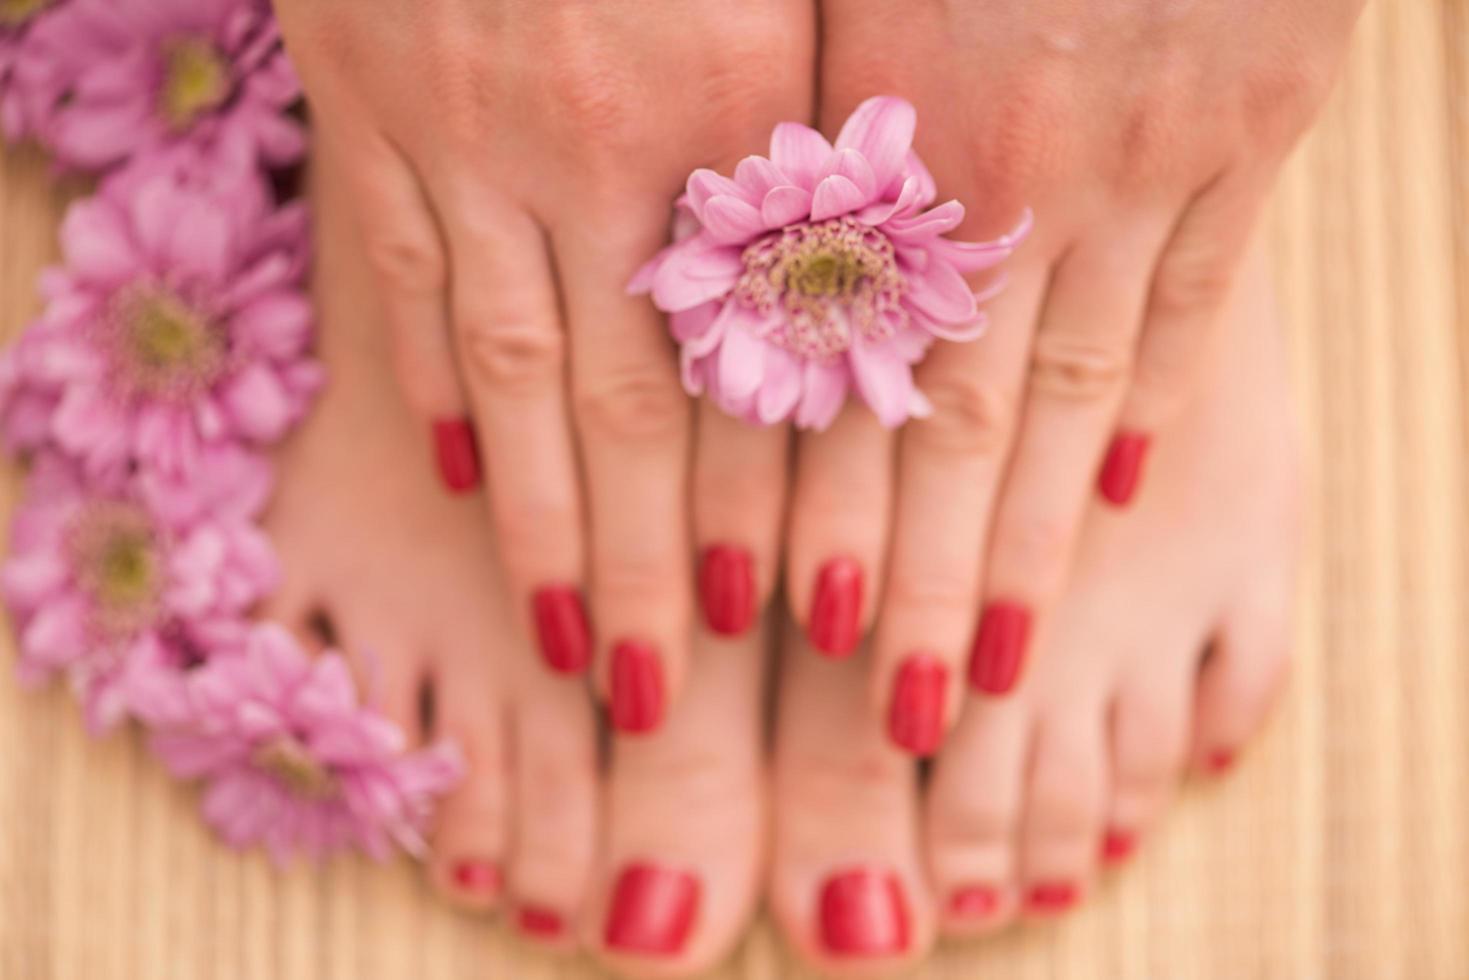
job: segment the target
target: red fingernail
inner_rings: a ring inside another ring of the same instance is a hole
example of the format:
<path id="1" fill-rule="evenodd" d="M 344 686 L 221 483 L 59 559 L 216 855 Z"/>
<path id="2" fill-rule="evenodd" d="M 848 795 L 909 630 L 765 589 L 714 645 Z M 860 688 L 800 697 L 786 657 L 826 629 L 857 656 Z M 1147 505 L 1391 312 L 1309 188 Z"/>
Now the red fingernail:
<path id="1" fill-rule="evenodd" d="M 468 493 L 479 485 L 481 474 L 480 461 L 474 427 L 467 418 L 436 420 L 432 426 L 437 465 L 441 478 L 447 489 L 454 493 Z"/>
<path id="2" fill-rule="evenodd" d="M 1129 858 L 1135 849 L 1136 839 L 1133 834 L 1118 830 L 1108 830 L 1104 837 L 1102 847 L 1102 856 L 1104 861 L 1108 863 L 1119 863 Z"/>
<path id="3" fill-rule="evenodd" d="M 820 652 L 837 657 L 847 656 L 855 650 L 860 639 L 860 621 L 863 597 L 863 573 L 860 564 L 850 558 L 838 558 L 827 562 L 819 571 L 811 612 L 808 636 L 810 644 Z"/>
<path id="4" fill-rule="evenodd" d="M 1111 504 L 1120 507 L 1127 505 L 1132 499 L 1141 481 L 1143 467 L 1150 444 L 1150 436 L 1133 432 L 1120 432 L 1114 438 L 1109 448 L 1098 478 L 1098 488 L 1102 497 Z"/>
<path id="5" fill-rule="evenodd" d="M 612 655 L 610 679 L 610 711 L 612 724 L 619 731 L 629 734 L 645 733 L 657 728 L 662 719 L 664 691 L 661 661 L 654 646 L 641 641 L 625 640 L 615 644 Z"/>
<path id="6" fill-rule="evenodd" d="M 686 942 L 699 908 L 701 887 L 698 879 L 686 872 L 669 870 L 650 864 L 629 865 L 620 873 L 615 886 L 604 936 L 606 945 L 615 950 L 654 955 L 672 955 L 678 953 Z"/>
<path id="7" fill-rule="evenodd" d="M 755 615 L 755 587 L 752 557 L 745 549 L 723 545 L 715 545 L 706 549 L 701 564 L 699 579 L 700 592 L 706 620 L 710 629 L 719 635 L 732 636 L 742 635 L 752 625 Z"/>
<path id="8" fill-rule="evenodd" d="M 1026 895 L 1026 909 L 1034 914 L 1047 915 L 1058 914 L 1067 910 L 1078 901 L 1079 891 L 1074 884 L 1067 882 L 1050 882 L 1034 885 Z"/>
<path id="9" fill-rule="evenodd" d="M 821 940 L 826 949 L 836 956 L 879 956 L 900 954 L 907 949 L 910 941 L 909 916 L 903 886 L 894 874 L 865 869 L 856 869 L 834 875 L 827 880 L 820 895 L 819 911 Z"/>
<path id="10" fill-rule="evenodd" d="M 523 906 L 517 911 L 516 920 L 519 930 L 531 937 L 547 941 L 559 939 L 564 931 L 564 922 L 559 914 L 549 909 L 533 906 Z"/>
<path id="11" fill-rule="evenodd" d="M 948 668 L 940 659 L 929 654 L 916 654 L 906 659 L 896 676 L 889 716 L 889 734 L 898 746 L 918 756 L 929 756 L 938 749 L 943 739 Z"/>
<path id="12" fill-rule="evenodd" d="M 501 874 L 497 865 L 488 861 L 471 859 L 458 862 L 452 867 L 452 878 L 455 885 L 461 891 L 479 897 L 491 897 L 499 892 L 501 885 Z"/>
<path id="13" fill-rule="evenodd" d="M 1237 758 L 1232 750 L 1222 749 L 1211 752 L 1206 759 L 1206 767 L 1215 774 L 1221 774 L 1232 768 Z"/>
<path id="14" fill-rule="evenodd" d="M 532 611 L 540 648 L 544 659 L 550 668 L 559 673 L 574 674 L 584 671 L 592 659 L 591 635 L 584 604 L 578 589 L 568 586 L 548 586 L 537 590 L 532 597 Z"/>
<path id="15" fill-rule="evenodd" d="M 1001 904 L 1001 895 L 997 889 L 987 886 L 971 886 L 954 892 L 950 897 L 949 910 L 952 916 L 970 919 L 982 919 L 991 917 L 997 913 Z"/>
<path id="16" fill-rule="evenodd" d="M 970 681 L 973 687 L 986 694 L 1002 695 L 1011 691 L 1019 678 L 1030 631 L 1031 617 L 1029 610 L 1017 604 L 1006 602 L 994 602 L 987 606 L 982 616 L 973 647 L 970 665 Z"/>

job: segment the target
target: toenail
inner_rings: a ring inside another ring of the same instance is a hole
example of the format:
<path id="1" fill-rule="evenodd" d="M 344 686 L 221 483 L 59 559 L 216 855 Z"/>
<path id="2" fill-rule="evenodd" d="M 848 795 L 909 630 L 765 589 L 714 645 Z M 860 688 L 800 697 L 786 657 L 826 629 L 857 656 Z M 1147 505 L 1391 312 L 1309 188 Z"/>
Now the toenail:
<path id="1" fill-rule="evenodd" d="M 714 545 L 705 550 L 699 573 L 699 586 L 706 622 L 713 632 L 726 636 L 739 636 L 749 629 L 755 619 L 755 587 L 752 556 L 746 549 L 725 545 Z"/>
<path id="2" fill-rule="evenodd" d="M 889 716 L 889 734 L 896 745 L 920 757 L 930 755 L 938 749 L 943 738 L 948 668 L 942 661 L 931 654 L 922 653 L 909 656 L 896 675 Z"/>
<path id="3" fill-rule="evenodd" d="M 910 939 L 908 910 L 903 887 L 896 875 L 889 872 L 858 868 L 836 874 L 827 879 L 820 896 L 819 923 L 822 943 L 828 952 L 838 956 L 879 956 L 900 954 L 908 948 Z"/>
<path id="4" fill-rule="evenodd" d="M 459 861 L 453 866 L 452 873 L 453 883 L 458 890 L 467 894 L 482 898 L 491 897 L 499 892 L 501 884 L 501 875 L 498 866 L 492 862 L 474 859 Z"/>
<path id="5" fill-rule="evenodd" d="M 949 912 L 953 917 L 974 920 L 991 918 L 999 911 L 1002 899 L 999 890 L 990 886 L 979 885 L 959 889 L 952 894 L 949 901 Z"/>
<path id="6" fill-rule="evenodd" d="M 616 730 L 628 734 L 647 733 L 657 728 L 662 721 L 664 692 L 661 661 L 655 648 L 650 644 L 635 640 L 623 640 L 615 645 L 612 656 L 610 684 L 611 720 Z"/>
<path id="7" fill-rule="evenodd" d="M 1135 849 L 1136 843 L 1136 836 L 1126 831 L 1116 830 L 1109 830 L 1104 836 L 1102 847 L 1102 858 L 1108 863 L 1119 863 L 1129 858 Z"/>
<path id="8" fill-rule="evenodd" d="M 1235 754 L 1232 750 L 1222 749 L 1211 752 L 1206 759 L 1206 766 L 1211 773 L 1221 774 L 1232 768 L 1236 760 Z"/>
<path id="9" fill-rule="evenodd" d="M 480 482 L 481 470 L 475 432 L 472 424 L 467 418 L 437 419 L 432 426 L 436 460 L 440 476 L 446 488 L 453 493 L 466 493 L 475 489 Z"/>
<path id="10" fill-rule="evenodd" d="M 563 935 L 565 926 L 564 921 L 558 913 L 547 908 L 527 905 L 519 908 L 516 914 L 516 923 L 520 931 L 528 936 L 545 941 L 555 941 Z"/>
<path id="11" fill-rule="evenodd" d="M 974 688 L 983 693 L 994 695 L 1005 695 L 1013 689 L 1020 675 L 1031 626 L 1031 614 L 1027 608 L 1016 603 L 1000 601 L 986 605 L 973 645 L 970 667 L 970 681 Z"/>
<path id="12" fill-rule="evenodd" d="M 860 639 L 860 624 L 864 588 L 862 566 L 851 558 L 838 558 L 827 562 L 819 571 L 811 610 L 808 634 L 809 643 L 819 652 L 836 657 L 848 656 L 855 650 Z"/>
<path id="13" fill-rule="evenodd" d="M 603 940 L 609 948 L 619 951 L 655 955 L 672 955 L 682 951 L 699 909 L 701 894 L 700 882 L 694 875 L 645 863 L 634 863 L 623 869 L 616 882 Z"/>
<path id="14" fill-rule="evenodd" d="M 1126 506 L 1132 499 L 1141 481 L 1143 465 L 1150 445 L 1150 438 L 1145 434 L 1134 432 L 1119 432 L 1111 444 L 1098 477 L 1098 489 L 1103 499 L 1117 507 Z"/>
<path id="15" fill-rule="evenodd" d="M 580 674 L 589 665 L 592 655 L 591 635 L 584 604 L 579 590 L 572 586 L 545 586 L 536 591 L 532 598 L 532 613 L 543 658 L 553 671 L 566 674 Z"/>
<path id="16" fill-rule="evenodd" d="M 1026 897 L 1026 907 L 1029 912 L 1039 915 L 1053 915 L 1066 911 L 1077 902 L 1079 895 L 1077 886 L 1069 882 L 1047 882 L 1032 886 Z"/>

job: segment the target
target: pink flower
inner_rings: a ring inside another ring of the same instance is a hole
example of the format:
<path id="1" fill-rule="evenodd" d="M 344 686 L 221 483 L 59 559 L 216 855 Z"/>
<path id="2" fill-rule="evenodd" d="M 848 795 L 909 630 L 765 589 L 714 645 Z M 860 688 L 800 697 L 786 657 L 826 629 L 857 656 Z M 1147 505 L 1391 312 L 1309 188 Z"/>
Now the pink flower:
<path id="1" fill-rule="evenodd" d="M 27 128 L 66 166 L 98 171 L 140 154 L 191 141 L 204 144 L 221 143 L 273 167 L 294 163 L 304 153 L 304 130 L 284 112 L 299 96 L 299 85 L 285 57 L 275 23 L 266 0 L 70 0 L 51 15 L 34 21 L 14 62 L 11 84 L 25 108 Z"/>
<path id="2" fill-rule="evenodd" d="M 283 628 L 267 625 L 255 629 L 243 654 L 206 664 L 179 686 L 160 686 L 141 713 L 155 731 L 153 747 L 175 775 L 206 781 L 202 810 L 208 823 L 236 848 L 263 843 L 280 864 L 299 854 L 320 858 L 355 844 L 379 860 L 390 856 L 393 844 L 421 854 L 435 798 L 450 789 L 463 775 L 463 760 L 451 742 L 405 754 L 403 734 L 385 718 L 361 706 L 346 663 L 337 653 L 310 658 Z"/>
<path id="3" fill-rule="evenodd" d="M 27 42 L 35 25 L 42 19 L 52 14 L 57 6 L 67 0 L 0 0 L 0 135 L 13 142 L 18 141 L 28 135 L 30 119 L 38 114 L 35 89 L 18 84 L 15 67 L 24 57 Z"/>
<path id="4" fill-rule="evenodd" d="M 37 459 L 12 528 L 11 551 L 0 571 L 0 587 L 19 631 L 20 674 L 27 683 L 41 683 L 62 672 L 83 691 L 93 727 L 106 728 L 129 712 L 125 690 L 138 666 L 186 667 L 244 639 L 248 611 L 276 586 L 280 574 L 268 538 L 234 505 L 206 517 L 196 507 L 190 522 L 170 523 L 153 511 L 134 487 L 118 479 L 89 485 L 71 463 L 51 454 Z M 260 477 L 238 463 L 242 492 L 252 492 Z"/>
<path id="5" fill-rule="evenodd" d="M 657 308 L 670 315 L 670 330 L 680 345 L 684 384 L 691 395 L 707 393 L 728 413 L 764 425 L 792 418 L 799 427 L 821 429 L 831 424 L 852 386 L 887 427 L 927 413 L 930 405 L 913 383 L 912 368 L 936 337 L 959 341 L 978 338 L 986 324 L 964 275 L 992 267 L 1010 254 L 1025 228 L 995 242 L 970 245 L 941 237 L 961 224 L 965 210 L 956 200 L 925 211 L 937 197 L 934 181 L 911 147 L 916 124 L 915 109 L 901 99 L 880 96 L 858 106 L 833 145 L 810 127 L 785 122 L 774 129 L 769 159 L 753 155 L 739 163 L 732 180 L 708 170 L 694 172 L 679 203 L 683 235 L 640 271 L 629 287 L 633 293 L 650 293 Z"/>
<path id="6" fill-rule="evenodd" d="M 304 414 L 323 376 L 309 356 L 313 312 L 301 286 L 307 257 L 306 214 L 299 204 L 276 209 L 263 182 L 253 176 L 229 180 L 191 178 L 168 166 L 155 172 L 133 171 L 68 210 L 61 232 L 65 264 L 42 277 L 48 307 L 0 372 L 0 420 L 11 445 L 34 447 L 36 418 L 50 406 L 47 439 L 79 460 L 95 475 L 134 463 L 169 474 L 191 476 L 207 447 L 233 443 L 262 446 L 280 439 Z"/>

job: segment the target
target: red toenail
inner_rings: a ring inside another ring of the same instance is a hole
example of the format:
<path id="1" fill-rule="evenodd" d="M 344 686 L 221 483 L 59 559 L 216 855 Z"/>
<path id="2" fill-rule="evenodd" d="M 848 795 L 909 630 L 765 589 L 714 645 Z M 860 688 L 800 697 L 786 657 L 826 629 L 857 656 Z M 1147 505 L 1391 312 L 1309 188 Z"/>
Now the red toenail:
<path id="1" fill-rule="evenodd" d="M 611 722 L 616 729 L 627 734 L 645 733 L 656 729 L 662 721 L 664 692 L 661 662 L 654 646 L 641 641 L 623 640 L 613 648 L 610 678 Z"/>
<path id="2" fill-rule="evenodd" d="M 971 886 L 954 892 L 950 897 L 949 906 L 950 914 L 956 917 L 970 919 L 983 919 L 991 917 L 998 912 L 1001 904 L 1001 895 L 998 889 L 988 886 Z"/>
<path id="3" fill-rule="evenodd" d="M 1134 432 L 1118 432 L 1111 444 L 1098 478 L 1098 488 L 1101 495 L 1107 502 L 1119 507 L 1127 505 L 1132 499 L 1141 481 L 1143 465 L 1150 446 L 1150 438 L 1146 435 Z"/>
<path id="4" fill-rule="evenodd" d="M 860 625 L 864 587 L 863 572 L 860 564 L 850 558 L 838 558 L 828 562 L 820 569 L 812 604 L 808 634 L 809 643 L 819 652 L 836 657 L 847 656 L 855 650 L 860 639 Z"/>
<path id="5" fill-rule="evenodd" d="M 501 885 L 501 875 L 498 866 L 494 863 L 482 860 L 464 860 L 455 864 L 452 870 L 453 881 L 458 890 L 480 897 L 491 897 L 499 892 Z"/>
<path id="6" fill-rule="evenodd" d="M 1074 884 L 1067 882 L 1051 882 L 1034 885 L 1027 894 L 1026 903 L 1028 911 L 1042 915 L 1057 914 L 1065 911 L 1075 904 L 1079 896 L 1079 891 Z"/>
<path id="7" fill-rule="evenodd" d="M 943 739 L 946 689 L 948 677 L 948 667 L 934 655 L 916 653 L 905 661 L 896 676 L 889 716 L 889 736 L 900 747 L 916 755 L 927 756 L 936 751 Z"/>
<path id="8" fill-rule="evenodd" d="M 1218 774 L 1226 772 L 1233 767 L 1236 757 L 1234 751 L 1221 749 L 1210 753 L 1206 760 L 1206 766 L 1212 772 Z"/>
<path id="9" fill-rule="evenodd" d="M 541 651 L 548 666 L 557 673 L 574 674 L 584 671 L 591 661 L 592 651 L 590 630 L 584 604 L 579 591 L 572 586 L 547 586 L 536 591 L 532 598 L 532 612 Z"/>
<path id="10" fill-rule="evenodd" d="M 972 686 L 983 693 L 994 695 L 1007 694 L 1013 689 L 1020 675 L 1031 626 L 1031 613 L 1023 606 L 1009 602 L 992 602 L 985 608 L 973 645 L 970 667 L 970 679 Z"/>
<path id="11" fill-rule="evenodd" d="M 454 493 L 466 493 L 475 489 L 479 484 L 481 475 L 480 462 L 473 424 L 466 418 L 436 420 L 432 426 L 437 465 L 441 478 L 447 489 Z"/>
<path id="12" fill-rule="evenodd" d="M 682 950 L 699 910 L 701 891 L 699 880 L 687 872 L 670 870 L 650 864 L 631 864 L 621 872 L 615 885 L 604 936 L 605 943 L 610 949 L 643 954 L 672 955 Z"/>
<path id="13" fill-rule="evenodd" d="M 910 940 L 908 909 L 902 884 L 893 873 L 864 869 L 855 869 L 834 875 L 827 880 L 820 895 L 819 924 L 822 942 L 828 952 L 838 956 L 879 956 L 900 954 L 908 948 Z"/>
<path id="14" fill-rule="evenodd" d="M 705 550 L 700 570 L 699 585 L 703 608 L 709 628 L 717 634 L 728 636 L 739 636 L 749 629 L 755 618 L 755 587 L 752 556 L 744 548 L 722 545 L 714 545 Z"/>
<path id="15" fill-rule="evenodd" d="M 517 913 L 516 919 L 518 928 L 524 933 L 532 937 L 544 940 L 554 940 L 560 938 L 564 930 L 564 921 L 558 913 L 547 908 L 532 906 L 521 906 Z"/>
<path id="16" fill-rule="evenodd" d="M 1133 834 L 1118 830 L 1109 830 L 1104 836 L 1102 848 L 1102 855 L 1104 860 L 1109 863 L 1118 863 L 1124 861 L 1132 855 L 1136 845 L 1136 839 Z"/>

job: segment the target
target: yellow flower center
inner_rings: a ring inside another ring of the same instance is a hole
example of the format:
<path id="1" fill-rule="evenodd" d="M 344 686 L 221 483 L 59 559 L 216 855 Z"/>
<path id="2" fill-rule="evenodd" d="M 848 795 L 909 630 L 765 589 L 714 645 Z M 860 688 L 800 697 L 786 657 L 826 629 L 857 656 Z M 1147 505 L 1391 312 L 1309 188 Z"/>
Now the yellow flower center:
<path id="1" fill-rule="evenodd" d="M 94 603 L 95 625 L 107 633 L 124 633 L 144 625 L 155 616 L 162 587 L 163 572 L 160 543 L 153 523 L 141 509 L 125 503 L 101 502 L 92 505 L 82 512 L 71 530 L 71 545 L 77 581 Z"/>
<path id="2" fill-rule="evenodd" d="M 117 353 L 121 366 L 135 388 L 152 395 L 188 394 L 213 382 L 224 366 L 226 351 L 225 338 L 218 327 L 172 294 L 160 291 L 133 293 L 122 300 L 118 323 L 120 333 Z"/>
<path id="3" fill-rule="evenodd" d="M 167 43 L 164 50 L 164 77 L 160 95 L 160 109 L 165 121 L 176 131 L 188 128 L 198 117 L 222 104 L 231 92 L 231 82 L 227 63 L 211 43 L 200 38 L 184 38 Z"/>
<path id="4" fill-rule="evenodd" d="M 25 22 L 51 4 L 55 0 L 0 0 L 0 25 L 17 26 Z"/>
<path id="5" fill-rule="evenodd" d="M 325 801 L 333 798 L 339 793 L 336 778 L 292 736 L 282 735 L 258 749 L 253 756 L 255 766 L 281 781 L 295 795 L 312 801 Z"/>

